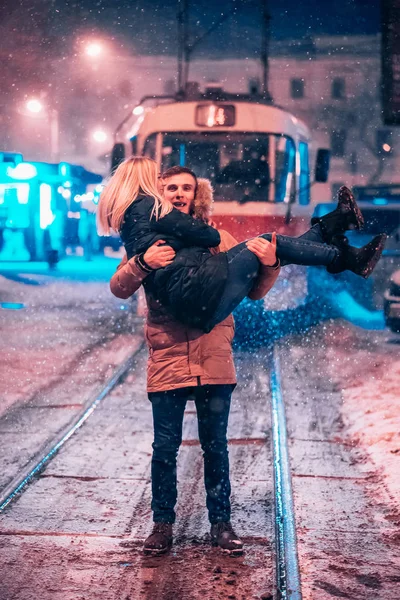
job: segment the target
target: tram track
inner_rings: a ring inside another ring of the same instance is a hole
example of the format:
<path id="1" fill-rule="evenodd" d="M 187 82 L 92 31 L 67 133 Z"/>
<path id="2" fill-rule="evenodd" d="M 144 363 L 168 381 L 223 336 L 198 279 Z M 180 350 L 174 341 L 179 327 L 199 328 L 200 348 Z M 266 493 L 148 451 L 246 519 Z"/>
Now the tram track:
<path id="1" fill-rule="evenodd" d="M 233 522 L 245 545 L 245 555 L 240 558 L 230 558 L 210 546 L 203 490 L 201 449 L 198 440 L 196 415 L 190 403 L 185 414 L 183 441 L 178 463 L 179 492 L 173 549 L 169 555 L 161 557 L 143 557 L 141 547 L 151 525 L 150 497 L 151 411 L 145 392 L 146 352 L 138 347 L 129 376 L 117 387 L 115 381 L 124 377 L 125 363 L 113 374 L 114 388 L 85 405 L 85 410 L 69 426 L 70 435 L 64 431 L 62 447 L 56 448 L 58 440 L 53 440 L 54 451 L 35 473 L 31 465 L 31 478 L 18 494 L 16 482 L 13 496 L 0 514 L 0 557 L 16 556 L 34 566 L 33 573 L 16 573 L 19 562 L 7 566 L 25 586 L 39 585 L 41 600 L 53 599 L 54 577 L 62 590 L 64 585 L 59 565 L 68 564 L 72 579 L 67 597 L 78 598 L 89 590 L 79 576 L 83 567 L 90 575 L 90 600 L 116 600 L 122 598 L 153 600 L 225 600 L 229 599 L 328 600 L 330 593 L 368 600 L 373 597 L 358 588 L 353 596 L 342 589 L 337 580 L 346 569 L 358 528 L 371 539 L 376 533 L 365 528 L 359 515 L 352 523 L 350 512 L 345 528 L 341 508 L 336 517 L 334 504 L 327 515 L 325 494 L 355 494 L 366 480 L 366 473 L 358 470 L 350 455 L 352 447 L 345 438 L 341 448 L 336 436 L 341 427 L 336 408 L 341 392 L 331 392 L 323 362 L 315 380 L 310 377 L 313 367 L 308 359 L 311 354 L 321 361 L 325 349 L 304 348 L 305 341 L 293 339 L 278 343 L 271 354 L 267 349 L 236 353 L 239 384 L 234 396 L 229 429 L 229 449 L 231 460 Z M 327 536 L 344 538 L 343 559 L 336 570 L 328 565 L 323 538 Z M 357 580 L 374 586 L 377 579 L 365 565 Z M 314 559 L 324 568 L 315 576 L 309 572 Z M 13 593 L 8 597 L 18 600 L 30 600 L 34 595 Z M 385 600 L 395 600 L 390 595 L 375 596 Z M 37 551 L 45 558 L 35 563 Z M 311 403 L 310 413 L 304 407 L 304 401 Z M 51 583 L 45 567 L 51 565 Z M 322 393 L 327 400 L 325 408 L 321 405 Z M 310 454 L 318 463 L 310 466 Z M 312 503 L 322 492 L 322 501 Z M 14 582 L 8 582 L 9 589 L 14 590 Z M 54 599 L 65 600 L 61 593 Z M 371 506 L 362 510 L 371 513 Z"/>
<path id="2" fill-rule="evenodd" d="M 276 564 L 276 586 L 278 600 L 301 600 L 302 596 L 297 550 L 297 541 L 289 454 L 287 436 L 286 414 L 281 382 L 279 351 L 275 345 L 271 353 L 270 362 L 270 378 L 271 400 L 273 457 L 274 469 L 275 511 L 275 542 Z"/>
<path id="3" fill-rule="evenodd" d="M 108 476 L 103 477 L 68 473 L 64 475 L 45 471 L 61 449 L 69 442 L 68 447 L 71 448 L 72 438 L 116 385 L 121 381 L 130 369 L 143 346 L 139 343 L 137 349 L 115 371 L 95 397 L 88 400 L 79 412 L 25 467 L 2 492 L 0 498 L 0 513 L 7 514 L 13 504 L 41 474 L 42 481 L 66 480 L 79 482 L 83 485 L 94 485 L 110 480 Z M 275 545 L 276 559 L 276 598 L 281 599 L 300 599 L 301 594 L 293 595 L 293 575 L 291 570 L 287 568 L 287 548 L 294 542 L 286 543 L 287 527 L 280 530 L 277 526 L 276 531 L 280 538 L 273 541 L 268 533 L 256 529 L 243 536 L 247 546 L 257 549 L 257 554 L 270 553 Z M 268 438 L 253 430 L 249 438 L 242 433 L 250 429 L 246 422 L 249 416 L 245 417 L 243 422 L 234 424 L 233 436 L 229 441 L 230 452 L 234 454 L 232 464 L 235 465 L 235 456 L 244 464 L 238 468 L 244 473 L 249 465 L 249 453 L 267 453 Z M 190 503 L 189 499 L 202 494 L 201 462 L 197 458 L 195 463 L 198 472 L 187 491 L 182 494 L 186 515 L 182 515 L 178 531 L 176 533 L 177 544 L 183 544 L 182 552 L 185 557 L 192 552 L 185 541 L 187 537 L 185 530 L 193 528 L 189 510 Z M 156 589 L 162 583 L 169 592 L 171 598 L 177 582 L 177 572 L 171 565 L 173 558 L 157 564 L 157 576 L 151 585 L 147 583 L 147 594 L 144 598 L 165 599 Z M 283 401 L 282 395 L 279 391 L 279 361 L 276 354 L 269 357 L 268 353 L 264 353 L 263 362 L 256 368 L 260 371 L 269 372 L 271 393 L 276 399 L 271 408 L 277 412 L 283 409 L 276 406 Z M 183 455 L 181 459 L 183 463 L 192 463 L 193 457 L 200 449 L 194 433 L 195 411 L 189 411 L 191 417 L 182 446 Z M 235 571 L 236 565 L 231 563 L 232 559 L 220 556 L 214 552 L 205 558 L 204 567 L 212 571 L 212 559 L 222 568 L 223 572 L 238 572 L 243 568 L 243 564 Z M 274 429 L 272 447 L 275 453 L 280 449 L 280 456 L 274 456 L 272 462 L 275 470 L 275 490 L 278 489 L 276 481 L 283 478 L 278 470 L 282 464 L 282 443 L 278 440 L 274 439 L 274 435 L 282 436 L 282 422 Z M 231 583 L 225 584 L 236 578 L 227 576 L 225 581 L 220 581 L 217 569 L 216 582 L 221 593 L 229 593 Z M 143 530 L 143 525 L 138 528 L 134 520 L 138 518 L 137 514 L 130 521 L 130 525 L 124 532 L 124 538 L 131 536 L 133 531 Z M 287 520 L 287 503 L 284 495 L 284 491 L 280 490 L 280 501 L 278 504 L 275 497 L 271 503 L 275 505 L 275 512 L 282 502 L 286 512 L 284 516 Z M 196 541 L 197 548 L 193 550 L 197 560 L 201 549 L 204 543 L 208 544 L 208 539 Z M 39 531 L 35 533 L 21 527 L 18 535 L 27 536 L 44 535 Z M 185 593 L 186 585 L 183 576 L 179 577 L 182 595 L 176 598 L 186 598 Z M 128 543 L 127 547 L 133 548 L 140 553 L 140 545 L 135 539 L 133 546 Z M 276 512 L 275 521 L 277 525 L 283 518 L 281 513 Z M 144 506 L 148 504 L 147 493 L 139 503 Z M 260 397 L 267 392 L 255 389 L 254 393 Z M 2 529 L 1 535 L 10 536 L 12 532 Z M 87 531 L 83 539 L 88 539 L 95 534 Z M 259 376 L 257 370 L 251 377 L 256 380 Z M 143 563 L 144 570 L 148 569 L 148 561 Z M 239 589 L 245 588 L 241 582 Z M 58 536 L 66 535 L 59 531 Z M 283 546 L 285 553 L 281 552 Z"/>
<path id="4" fill-rule="evenodd" d="M 99 404 L 107 395 L 123 378 L 131 368 L 135 357 L 141 349 L 143 345 L 143 340 L 128 358 L 115 370 L 113 374 L 96 394 L 94 398 L 89 398 L 82 408 L 55 437 L 50 440 L 41 451 L 30 460 L 4 489 L 0 491 L 0 515 L 9 505 L 24 489 L 30 482 L 44 470 L 48 463 L 71 437 L 85 422 L 90 416 Z"/>

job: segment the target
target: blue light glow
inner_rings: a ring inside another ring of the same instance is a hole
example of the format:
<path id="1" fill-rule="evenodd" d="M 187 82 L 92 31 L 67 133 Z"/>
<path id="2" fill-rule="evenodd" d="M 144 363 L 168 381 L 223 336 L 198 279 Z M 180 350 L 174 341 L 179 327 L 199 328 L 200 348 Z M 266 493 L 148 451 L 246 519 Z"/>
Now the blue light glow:
<path id="1" fill-rule="evenodd" d="M 46 184 L 40 184 L 40 228 L 45 229 L 53 223 L 55 216 L 51 209 L 52 193 L 52 189 L 50 185 Z"/>
<path id="2" fill-rule="evenodd" d="M 19 310 L 25 308 L 25 305 L 21 303 L 2 302 L 1 304 L 0 302 L 0 308 L 10 310 Z"/>
<path id="3" fill-rule="evenodd" d="M 386 205 L 388 204 L 388 200 L 385 198 L 374 198 L 372 201 L 373 204 L 376 205 Z"/>
<path id="4" fill-rule="evenodd" d="M 37 170 L 35 166 L 29 163 L 20 163 L 14 167 L 7 167 L 7 176 L 13 179 L 20 180 L 26 180 L 34 178 L 37 174 Z"/>
<path id="5" fill-rule="evenodd" d="M 69 165 L 65 163 L 60 163 L 59 166 L 59 171 L 62 176 L 67 176 L 69 173 Z"/>

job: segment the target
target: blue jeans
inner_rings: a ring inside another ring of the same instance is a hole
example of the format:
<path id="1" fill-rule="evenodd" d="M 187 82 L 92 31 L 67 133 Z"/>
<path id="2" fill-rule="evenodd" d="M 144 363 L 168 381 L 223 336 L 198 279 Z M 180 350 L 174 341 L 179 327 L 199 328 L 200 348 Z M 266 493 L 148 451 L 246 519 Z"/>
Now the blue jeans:
<path id="1" fill-rule="evenodd" d="M 229 462 L 227 444 L 227 426 L 232 392 L 235 385 L 209 385 L 183 388 L 175 390 L 149 393 L 149 398 L 152 404 L 154 431 L 153 451 L 151 472 L 152 482 L 152 509 L 154 522 L 174 523 L 177 494 L 176 464 L 178 451 L 182 440 L 182 430 L 184 411 L 188 399 L 194 399 L 197 412 L 199 437 L 204 459 L 204 480 L 206 492 L 206 502 L 210 523 L 230 521 L 230 497 L 231 489 L 229 475 Z"/>
<path id="2" fill-rule="evenodd" d="M 225 319 L 240 303 L 249 293 L 258 274 L 260 264 L 256 255 L 247 248 L 245 241 L 231 248 L 227 253 L 228 265 L 227 283 L 216 311 L 213 317 L 203 328 L 205 332 L 209 332 L 217 324 Z M 301 236 L 296 238 L 277 234 L 277 249 L 276 254 L 280 261 L 281 266 L 292 264 L 315 266 L 319 265 L 328 266 L 339 256 L 340 252 L 336 246 L 324 244 L 320 225 L 316 224 Z M 271 234 L 264 234 L 260 236 L 271 242 Z"/>

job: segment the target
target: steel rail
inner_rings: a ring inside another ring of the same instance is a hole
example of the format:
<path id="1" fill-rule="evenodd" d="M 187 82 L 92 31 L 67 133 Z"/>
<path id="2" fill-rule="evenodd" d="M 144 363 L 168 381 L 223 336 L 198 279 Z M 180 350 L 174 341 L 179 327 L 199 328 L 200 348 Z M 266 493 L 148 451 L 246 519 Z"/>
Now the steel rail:
<path id="1" fill-rule="evenodd" d="M 34 457 L 6 487 L 2 492 L 0 496 L 0 513 L 5 510 L 16 497 L 22 492 L 35 476 L 39 475 L 60 449 L 85 422 L 100 403 L 121 380 L 134 364 L 135 357 L 139 353 L 143 346 L 142 340 L 134 351 L 120 366 L 108 380 L 94 398 L 90 398 L 83 408 L 45 447 L 39 454 Z"/>
<path id="2" fill-rule="evenodd" d="M 270 359 L 270 380 L 272 423 L 273 458 L 274 472 L 275 506 L 276 569 L 276 576 L 277 596 L 279 600 L 302 600 L 301 585 L 297 553 L 297 545 L 289 457 L 287 440 L 286 417 L 280 375 L 280 363 L 278 349 L 274 346 Z"/>

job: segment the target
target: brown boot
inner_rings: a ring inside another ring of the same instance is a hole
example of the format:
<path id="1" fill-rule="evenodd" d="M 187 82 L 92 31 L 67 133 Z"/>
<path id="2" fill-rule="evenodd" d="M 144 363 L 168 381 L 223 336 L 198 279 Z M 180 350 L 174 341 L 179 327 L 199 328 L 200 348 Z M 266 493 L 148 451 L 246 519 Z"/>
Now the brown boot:
<path id="1" fill-rule="evenodd" d="M 235 533 L 230 522 L 219 522 L 211 525 L 211 540 L 213 546 L 217 546 L 227 553 L 233 556 L 238 556 L 243 554 L 243 543 Z"/>
<path id="2" fill-rule="evenodd" d="M 171 548 L 173 540 L 172 523 L 163 523 L 154 523 L 153 529 L 151 533 L 144 542 L 143 550 L 144 554 L 154 556 L 164 554 Z"/>

